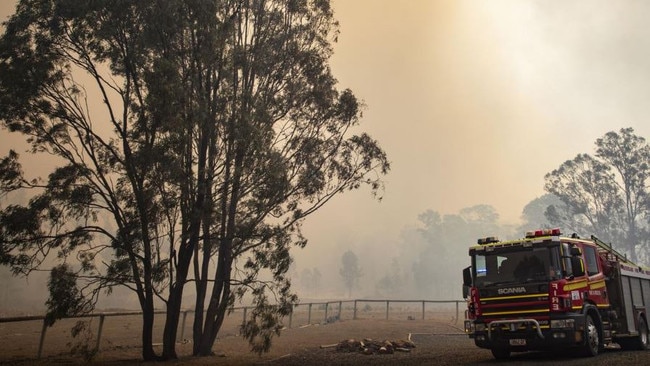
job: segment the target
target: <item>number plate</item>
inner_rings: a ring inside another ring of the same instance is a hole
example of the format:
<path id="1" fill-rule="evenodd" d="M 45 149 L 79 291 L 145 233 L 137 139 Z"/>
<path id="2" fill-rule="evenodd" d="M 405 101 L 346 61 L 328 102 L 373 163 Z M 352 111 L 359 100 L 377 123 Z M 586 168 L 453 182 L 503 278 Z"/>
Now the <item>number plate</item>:
<path id="1" fill-rule="evenodd" d="M 509 342 L 510 345 L 513 346 L 525 346 L 526 344 L 526 339 L 510 339 Z"/>

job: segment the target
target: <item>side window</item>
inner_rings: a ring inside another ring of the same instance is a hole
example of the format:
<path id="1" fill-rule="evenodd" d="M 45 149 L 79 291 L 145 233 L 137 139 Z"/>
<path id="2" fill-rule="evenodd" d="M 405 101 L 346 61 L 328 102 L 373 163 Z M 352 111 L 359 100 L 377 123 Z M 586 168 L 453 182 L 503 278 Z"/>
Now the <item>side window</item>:
<path id="1" fill-rule="evenodd" d="M 586 269 L 589 276 L 599 273 L 596 248 L 588 246 L 584 246 L 584 255 L 586 263 Z"/>
<path id="2" fill-rule="evenodd" d="M 485 257 L 481 255 L 477 255 L 475 260 L 476 260 L 475 266 L 476 270 L 476 276 L 479 277 L 485 277 L 487 274 L 487 270 L 486 266 Z"/>
<path id="3" fill-rule="evenodd" d="M 569 245 L 566 243 L 562 243 L 562 257 L 564 272 L 563 271 L 563 276 L 570 276 L 573 270 L 571 261 Z"/>

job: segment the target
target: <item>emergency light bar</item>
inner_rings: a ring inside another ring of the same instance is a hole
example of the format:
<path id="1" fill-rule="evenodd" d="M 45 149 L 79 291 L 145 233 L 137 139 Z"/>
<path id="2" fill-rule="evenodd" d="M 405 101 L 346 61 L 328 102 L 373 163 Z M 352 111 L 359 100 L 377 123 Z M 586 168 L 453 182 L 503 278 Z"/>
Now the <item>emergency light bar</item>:
<path id="1" fill-rule="evenodd" d="M 546 236 L 557 236 L 561 235 L 561 230 L 558 228 L 555 228 L 551 229 L 542 229 L 531 231 L 527 231 L 525 234 L 525 238 L 532 238 Z"/>
<path id="2" fill-rule="evenodd" d="M 492 236 L 493 237 L 480 238 L 476 241 L 479 245 L 483 245 L 492 243 L 496 243 L 500 241 L 499 240 L 498 237 Z"/>

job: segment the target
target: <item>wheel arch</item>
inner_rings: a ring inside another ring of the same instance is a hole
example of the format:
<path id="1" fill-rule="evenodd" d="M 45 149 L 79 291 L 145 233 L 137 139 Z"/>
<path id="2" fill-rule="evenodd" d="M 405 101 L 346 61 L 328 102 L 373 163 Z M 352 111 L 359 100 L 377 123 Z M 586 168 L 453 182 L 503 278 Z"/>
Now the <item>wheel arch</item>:
<path id="1" fill-rule="evenodd" d="M 595 304 L 590 302 L 586 302 L 583 307 L 583 315 L 590 315 L 594 321 L 598 332 L 599 340 L 601 347 L 604 343 L 603 332 L 603 321 L 600 312 Z"/>

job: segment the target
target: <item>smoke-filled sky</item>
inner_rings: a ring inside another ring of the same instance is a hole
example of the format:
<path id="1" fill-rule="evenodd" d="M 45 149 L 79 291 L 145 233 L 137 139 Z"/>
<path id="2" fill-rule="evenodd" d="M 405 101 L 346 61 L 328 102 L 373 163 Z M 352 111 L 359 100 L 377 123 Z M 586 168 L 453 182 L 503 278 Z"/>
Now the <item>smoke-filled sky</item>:
<path id="1" fill-rule="evenodd" d="M 340 200 L 327 210 L 332 220 L 348 219 L 350 226 L 363 222 L 367 231 L 371 226 L 396 228 L 413 220 L 418 213 L 428 208 L 454 214 L 458 209 L 480 203 L 493 205 L 505 221 L 517 220 L 524 205 L 543 193 L 543 175 L 580 152 L 593 153 L 594 141 L 609 131 L 631 126 L 640 135 L 650 139 L 650 29 L 647 20 L 650 15 L 650 3 L 639 1 L 485 1 L 479 0 L 451 1 L 339 1 L 333 4 L 342 29 L 332 66 L 342 86 L 352 88 L 368 105 L 361 125 L 383 144 L 393 164 L 384 201 L 377 205 L 364 197 Z"/>
<path id="2" fill-rule="evenodd" d="M 392 163 L 382 203 L 374 201 L 367 190 L 343 194 L 309 219 L 304 228 L 311 245 L 295 255 L 305 258 L 302 267 L 314 265 L 334 248 L 353 247 L 358 242 L 372 241 L 378 244 L 394 245 L 403 227 L 415 224 L 418 214 L 428 209 L 452 214 L 463 208 L 479 204 L 493 205 L 504 223 L 516 223 L 525 205 L 543 193 L 543 175 L 579 153 L 594 153 L 594 141 L 609 131 L 632 126 L 638 135 L 650 138 L 650 28 L 650 2 L 596 0 L 584 1 L 480 0 L 334 0 L 333 5 L 341 31 L 331 66 L 342 88 L 351 88 L 367 105 L 360 128 L 375 137 L 387 152 Z M 0 20 L 14 12 L 15 0 L 0 0 Z M 2 142 L 9 138 L 6 131 L 0 131 Z M 6 144 L 1 142 L 0 153 L 6 154 Z"/>
<path id="3" fill-rule="evenodd" d="M 496 208 L 504 223 L 517 221 L 525 204 L 543 194 L 543 175 L 580 153 L 594 153 L 594 142 L 606 132 L 632 126 L 638 135 L 650 139 L 650 27 L 647 22 L 650 12 L 650 1 L 585 1 L 451 0 L 445 1 L 335 0 L 334 7 L 341 32 L 331 66 L 342 87 L 349 87 L 368 104 L 361 126 L 380 141 L 389 154 L 392 165 L 383 202 L 375 203 L 366 192 L 342 196 L 305 225 L 313 246 L 305 251 L 326 253 L 329 239 L 340 245 L 347 239 L 364 241 L 370 236 L 376 241 L 393 242 L 403 227 L 415 223 L 418 214 L 429 208 L 447 214 L 477 204 L 489 204 Z"/>

